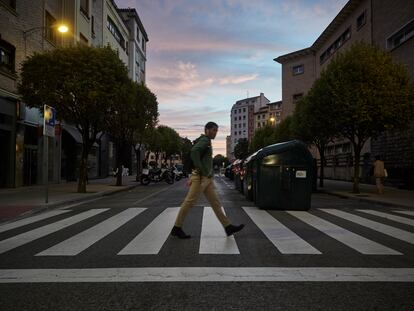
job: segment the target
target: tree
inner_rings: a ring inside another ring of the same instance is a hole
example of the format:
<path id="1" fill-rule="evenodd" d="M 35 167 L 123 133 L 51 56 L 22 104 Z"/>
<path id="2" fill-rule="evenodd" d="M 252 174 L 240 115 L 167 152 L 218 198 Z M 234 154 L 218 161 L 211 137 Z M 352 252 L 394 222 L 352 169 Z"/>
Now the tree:
<path id="1" fill-rule="evenodd" d="M 30 57 L 22 64 L 21 79 L 18 88 L 24 102 L 30 107 L 42 108 L 45 103 L 56 108 L 58 117 L 76 125 L 82 137 L 82 149 L 79 172 L 78 192 L 86 192 L 87 166 L 88 155 L 96 139 L 97 133 L 104 130 L 105 125 L 104 120 L 107 116 L 108 109 L 118 100 L 122 85 L 128 81 L 127 69 L 116 53 L 110 47 L 98 48 L 86 46 L 78 46 L 76 47 L 60 48 L 41 53 L 36 53 Z"/>
<path id="2" fill-rule="evenodd" d="M 213 159 L 213 166 L 216 166 L 220 168 L 223 167 L 223 162 L 225 166 L 227 166 L 229 162 L 228 158 L 220 154 L 217 154 Z"/>
<path id="3" fill-rule="evenodd" d="M 180 152 L 181 148 L 181 139 L 179 135 L 175 130 L 170 127 L 162 125 L 158 126 L 158 128 L 160 135 L 160 139 L 161 149 L 164 153 L 165 156 L 164 159 L 165 162 L 168 158 L 169 159 L 171 164 L 171 156 L 176 154 Z"/>
<path id="4" fill-rule="evenodd" d="M 105 120 L 107 126 L 106 131 L 111 134 L 111 135 L 114 140 L 116 148 L 116 165 L 118 173 L 117 176 L 116 183 L 117 187 L 122 185 L 122 168 L 124 163 L 126 163 L 126 155 L 131 152 L 131 144 L 133 140 L 133 135 L 136 129 L 136 118 L 137 116 L 134 112 L 134 107 L 137 85 L 130 80 L 121 87 L 120 92 L 119 103 L 114 104 L 109 108 L 107 116 Z"/>
<path id="5" fill-rule="evenodd" d="M 136 155 L 137 163 L 137 174 L 136 179 L 138 182 L 141 169 L 141 151 L 144 146 L 148 144 L 148 140 L 158 121 L 158 104 L 156 96 L 143 84 L 138 84 L 135 89 L 135 94 L 133 104 L 133 113 L 135 120 L 135 130 L 133 134 L 132 144 Z"/>
<path id="6" fill-rule="evenodd" d="M 292 129 L 292 116 L 287 116 L 289 117 L 284 118 L 281 123 L 276 126 L 274 131 L 273 134 L 270 139 L 271 143 L 269 144 L 274 144 L 291 140 L 295 138 Z"/>
<path id="7" fill-rule="evenodd" d="M 326 83 L 326 75 L 322 73 L 321 77 L 315 81 L 311 89 L 306 96 L 299 101 L 295 109 L 292 122 L 292 129 L 294 135 L 306 143 L 315 145 L 319 151 L 320 157 L 320 163 L 319 186 L 323 188 L 324 184 L 325 151 L 328 144 L 338 134 L 338 129 L 336 119 L 336 112 L 334 103 L 331 97 L 324 91 Z"/>
<path id="8" fill-rule="evenodd" d="M 408 128 L 414 116 L 414 87 L 404 66 L 394 62 L 390 54 L 377 47 L 364 43 L 357 43 L 342 54 L 337 55 L 326 68 L 326 83 L 324 90 L 335 104 L 336 116 L 341 135 L 351 141 L 354 153 L 354 178 L 353 191 L 359 194 L 359 176 L 360 168 L 359 163 L 362 149 L 368 138 L 375 138 L 386 130 L 403 130 Z"/>
<path id="9" fill-rule="evenodd" d="M 272 144 L 272 138 L 274 134 L 276 128 L 270 125 L 266 125 L 266 126 L 260 128 L 256 130 L 251 143 L 249 147 L 249 153 L 253 153 L 262 148 L 268 145 Z"/>
<path id="10" fill-rule="evenodd" d="M 249 153 L 250 152 L 248 150 L 249 146 L 247 138 L 240 138 L 234 149 L 234 154 L 237 159 L 243 159 L 247 157 Z"/>

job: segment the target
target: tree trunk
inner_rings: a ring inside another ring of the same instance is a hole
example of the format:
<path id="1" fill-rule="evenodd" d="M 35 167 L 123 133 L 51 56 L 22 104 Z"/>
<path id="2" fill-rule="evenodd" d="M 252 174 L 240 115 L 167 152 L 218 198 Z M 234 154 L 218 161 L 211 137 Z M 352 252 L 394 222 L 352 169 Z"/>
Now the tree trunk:
<path id="1" fill-rule="evenodd" d="M 358 194 L 359 193 L 360 193 L 359 183 L 360 165 L 360 159 L 361 151 L 362 147 L 356 144 L 354 146 L 354 167 L 353 186 L 353 192 Z"/>
<path id="2" fill-rule="evenodd" d="M 318 147 L 318 150 L 320 154 L 320 170 L 319 183 L 319 187 L 323 188 L 324 186 L 324 170 L 325 162 L 324 147 Z"/>
<path id="3" fill-rule="evenodd" d="M 123 164 L 123 160 L 124 144 L 122 143 L 118 143 L 117 146 L 117 161 L 116 159 L 117 165 L 117 171 L 116 186 L 122 186 L 122 182 Z"/>
<path id="4" fill-rule="evenodd" d="M 141 166 L 141 148 L 139 147 L 138 149 L 134 147 L 134 150 L 136 154 L 137 163 L 136 166 L 137 170 L 136 177 L 136 181 L 139 181 L 140 176 L 142 167 Z"/>
<path id="5" fill-rule="evenodd" d="M 88 171 L 87 170 L 87 165 L 89 150 L 88 145 L 84 143 L 82 146 L 82 150 L 80 162 L 79 171 L 79 176 L 77 192 L 80 193 L 86 193 L 86 184 Z"/>

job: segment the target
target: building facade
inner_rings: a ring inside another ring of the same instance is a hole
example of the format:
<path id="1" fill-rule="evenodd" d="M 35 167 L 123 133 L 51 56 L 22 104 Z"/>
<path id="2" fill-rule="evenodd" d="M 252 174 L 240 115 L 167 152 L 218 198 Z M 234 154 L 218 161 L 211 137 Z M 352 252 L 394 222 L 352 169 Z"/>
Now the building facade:
<path id="1" fill-rule="evenodd" d="M 414 79 L 414 2 L 407 0 L 388 1 L 384 0 L 349 0 L 334 19 L 310 47 L 278 57 L 274 60 L 282 64 L 282 98 L 283 104 L 282 119 L 293 113 L 297 101 L 310 90 L 314 82 L 336 54 L 344 51 L 357 42 L 365 42 L 376 45 L 391 53 L 395 60 L 405 65 Z M 367 180 L 373 155 L 380 154 L 384 159 L 393 177 L 400 179 L 404 170 L 410 177 L 404 177 L 412 180 L 414 173 L 414 144 L 414 129 L 406 133 L 386 133 L 377 140 L 370 140 L 366 143 L 359 162 L 362 167 L 361 174 L 363 178 Z M 337 140 L 327 148 L 327 167 L 325 171 L 327 177 L 338 179 L 351 180 L 353 166 L 352 147 L 348 140 Z"/>
<path id="2" fill-rule="evenodd" d="M 260 96 L 252 97 L 237 101 L 233 106 L 231 110 L 231 142 L 230 146 L 229 159 L 234 159 L 234 149 L 237 144 L 239 140 L 244 138 L 251 142 L 254 134 L 255 127 L 255 123 L 254 114 L 261 108 L 265 106 L 271 102 L 265 97 L 263 93 L 260 93 Z"/>
<path id="3" fill-rule="evenodd" d="M 37 109 L 30 109 L 20 101 L 17 86 L 21 63 L 35 52 L 41 52 L 61 46 L 68 46 L 76 44 L 83 44 L 101 47 L 108 45 L 118 52 L 119 57 L 129 69 L 131 79 L 140 82 L 145 82 L 146 45 L 148 37 L 136 11 L 119 9 L 113 0 L 78 0 L 74 1 L 56 0 L 0 0 L 0 139 L 2 143 L 0 150 L 0 187 L 15 187 L 42 183 L 43 141 L 41 126 L 43 122 L 42 116 Z M 49 181 L 58 182 L 63 179 L 76 181 L 80 147 L 83 140 L 74 125 L 63 123 L 56 129 L 56 137 L 49 140 Z M 91 178 L 107 176 L 112 168 L 114 160 L 113 143 L 108 135 L 103 135 L 93 146 L 89 159 Z M 140 39 L 139 44 L 130 45 L 132 17 L 137 24 L 140 36 L 135 29 L 133 36 Z M 57 32 L 57 27 L 60 23 L 68 26 L 69 31 L 64 34 Z M 131 64 L 135 64 L 133 71 L 129 68 Z M 141 58 L 136 57 L 137 52 Z"/>
<path id="4" fill-rule="evenodd" d="M 282 118 L 282 101 L 277 101 L 279 102 L 274 102 L 270 103 L 265 106 L 260 108 L 257 112 L 254 113 L 255 123 L 255 131 L 258 129 L 263 127 L 267 125 L 271 125 L 275 126 L 279 124 L 281 122 Z"/>

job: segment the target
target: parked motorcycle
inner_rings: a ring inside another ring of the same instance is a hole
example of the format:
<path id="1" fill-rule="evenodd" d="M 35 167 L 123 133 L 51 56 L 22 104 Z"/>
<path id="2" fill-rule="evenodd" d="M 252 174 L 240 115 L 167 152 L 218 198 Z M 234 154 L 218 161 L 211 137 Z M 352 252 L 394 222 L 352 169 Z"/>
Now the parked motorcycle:
<path id="1" fill-rule="evenodd" d="M 157 183 L 158 182 L 164 181 L 168 183 L 169 184 L 173 184 L 174 182 L 174 175 L 170 170 L 163 168 L 152 168 L 150 169 L 146 168 L 142 170 L 140 181 L 142 185 L 147 185 L 151 182 Z"/>

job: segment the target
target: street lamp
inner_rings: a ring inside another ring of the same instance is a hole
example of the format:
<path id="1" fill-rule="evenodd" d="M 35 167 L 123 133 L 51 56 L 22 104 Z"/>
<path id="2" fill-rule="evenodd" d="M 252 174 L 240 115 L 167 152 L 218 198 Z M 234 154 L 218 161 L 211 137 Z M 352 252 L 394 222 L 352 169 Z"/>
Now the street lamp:
<path id="1" fill-rule="evenodd" d="M 39 27 L 34 27 L 27 30 L 23 31 L 24 44 L 25 58 L 27 54 L 27 37 L 34 32 L 38 30 L 48 29 L 47 28 L 49 27 L 41 26 L 37 26 Z M 57 28 L 58 31 L 62 34 L 66 33 L 69 29 L 67 25 L 63 24 L 57 24 L 50 26 L 50 28 Z"/>
<path id="2" fill-rule="evenodd" d="M 275 119 L 276 118 L 272 117 L 269 119 L 271 123 L 271 125 L 274 125 Z"/>

